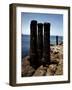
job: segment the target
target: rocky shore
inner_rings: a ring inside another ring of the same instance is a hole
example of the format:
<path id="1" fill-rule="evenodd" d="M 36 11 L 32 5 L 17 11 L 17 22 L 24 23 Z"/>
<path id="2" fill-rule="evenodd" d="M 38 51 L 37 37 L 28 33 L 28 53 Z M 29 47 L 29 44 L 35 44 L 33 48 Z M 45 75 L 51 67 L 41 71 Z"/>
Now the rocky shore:
<path id="1" fill-rule="evenodd" d="M 22 65 L 22 73 L 21 71 L 22 77 L 36 76 L 47 76 L 58 75 L 62 75 L 63 73 L 63 45 L 55 45 L 53 46 L 54 45 L 50 46 L 50 58 L 52 63 L 48 65 L 43 66 L 43 65 L 40 66 L 36 69 L 34 69 L 31 65 L 30 67 L 30 63 L 29 59 L 30 61 L 30 56 L 26 56 L 25 58 L 23 58 L 22 62 L 23 60 Z"/>

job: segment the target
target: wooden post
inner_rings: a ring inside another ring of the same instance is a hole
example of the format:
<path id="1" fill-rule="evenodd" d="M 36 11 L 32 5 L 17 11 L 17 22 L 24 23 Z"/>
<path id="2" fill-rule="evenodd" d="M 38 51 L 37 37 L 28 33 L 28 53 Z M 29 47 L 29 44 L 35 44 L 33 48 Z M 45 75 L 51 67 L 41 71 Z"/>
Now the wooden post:
<path id="1" fill-rule="evenodd" d="M 44 63 L 46 64 L 50 64 L 50 23 L 44 23 L 44 52 L 43 56 L 44 58 Z"/>
<path id="2" fill-rule="evenodd" d="M 43 24 L 42 23 L 38 23 L 38 35 L 37 42 L 38 40 L 37 45 L 38 43 L 37 47 L 38 46 L 37 50 L 38 52 L 38 56 L 39 64 L 41 64 L 41 60 L 43 55 Z"/>
<path id="3" fill-rule="evenodd" d="M 56 45 L 58 45 L 58 36 L 56 36 Z"/>
<path id="4" fill-rule="evenodd" d="M 33 67 L 36 68 L 38 64 L 37 53 L 37 21 L 33 20 L 32 19 L 30 26 L 30 62 Z"/>

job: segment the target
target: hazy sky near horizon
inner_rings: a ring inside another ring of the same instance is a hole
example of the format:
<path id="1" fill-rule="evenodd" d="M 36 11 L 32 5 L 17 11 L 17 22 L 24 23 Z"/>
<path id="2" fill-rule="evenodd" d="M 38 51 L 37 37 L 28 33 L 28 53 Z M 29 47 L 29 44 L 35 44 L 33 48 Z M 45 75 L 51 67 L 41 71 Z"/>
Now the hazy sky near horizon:
<path id="1" fill-rule="evenodd" d="M 50 31 L 50 35 L 54 35 L 63 36 L 63 15 L 61 14 L 50 14 L 46 13 L 48 14 L 40 13 L 30 13 L 22 12 L 21 15 L 21 26 L 22 34 L 30 35 L 30 24 L 32 20 L 37 20 L 38 23 L 42 23 L 49 22 L 51 24 Z"/>

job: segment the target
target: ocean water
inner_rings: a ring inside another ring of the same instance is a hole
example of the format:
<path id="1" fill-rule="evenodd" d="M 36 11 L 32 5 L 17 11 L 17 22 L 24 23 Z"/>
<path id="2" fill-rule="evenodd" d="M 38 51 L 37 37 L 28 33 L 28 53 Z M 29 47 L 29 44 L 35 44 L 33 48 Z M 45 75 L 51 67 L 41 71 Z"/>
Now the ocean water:
<path id="1" fill-rule="evenodd" d="M 30 45 L 30 35 L 22 35 L 22 36 L 21 40 L 22 38 L 21 42 L 21 46 L 22 58 L 28 55 L 29 55 Z M 55 45 L 56 43 L 56 36 L 50 36 L 50 43 L 51 45 Z M 63 37 L 61 36 L 59 36 L 58 41 L 59 43 L 63 42 Z"/>

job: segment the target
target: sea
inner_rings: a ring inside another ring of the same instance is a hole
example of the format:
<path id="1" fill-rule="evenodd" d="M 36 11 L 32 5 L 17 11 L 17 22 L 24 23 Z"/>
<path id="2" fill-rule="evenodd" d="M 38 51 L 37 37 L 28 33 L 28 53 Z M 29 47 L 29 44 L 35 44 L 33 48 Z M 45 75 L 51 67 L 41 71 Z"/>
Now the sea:
<path id="1" fill-rule="evenodd" d="M 22 58 L 27 57 L 25 56 L 29 55 L 30 47 L 30 35 L 23 35 L 22 33 L 21 40 L 21 48 Z M 56 45 L 56 36 L 50 36 L 50 44 L 52 45 Z M 59 45 L 61 43 L 63 43 L 63 36 L 58 36 L 58 41 Z"/>

